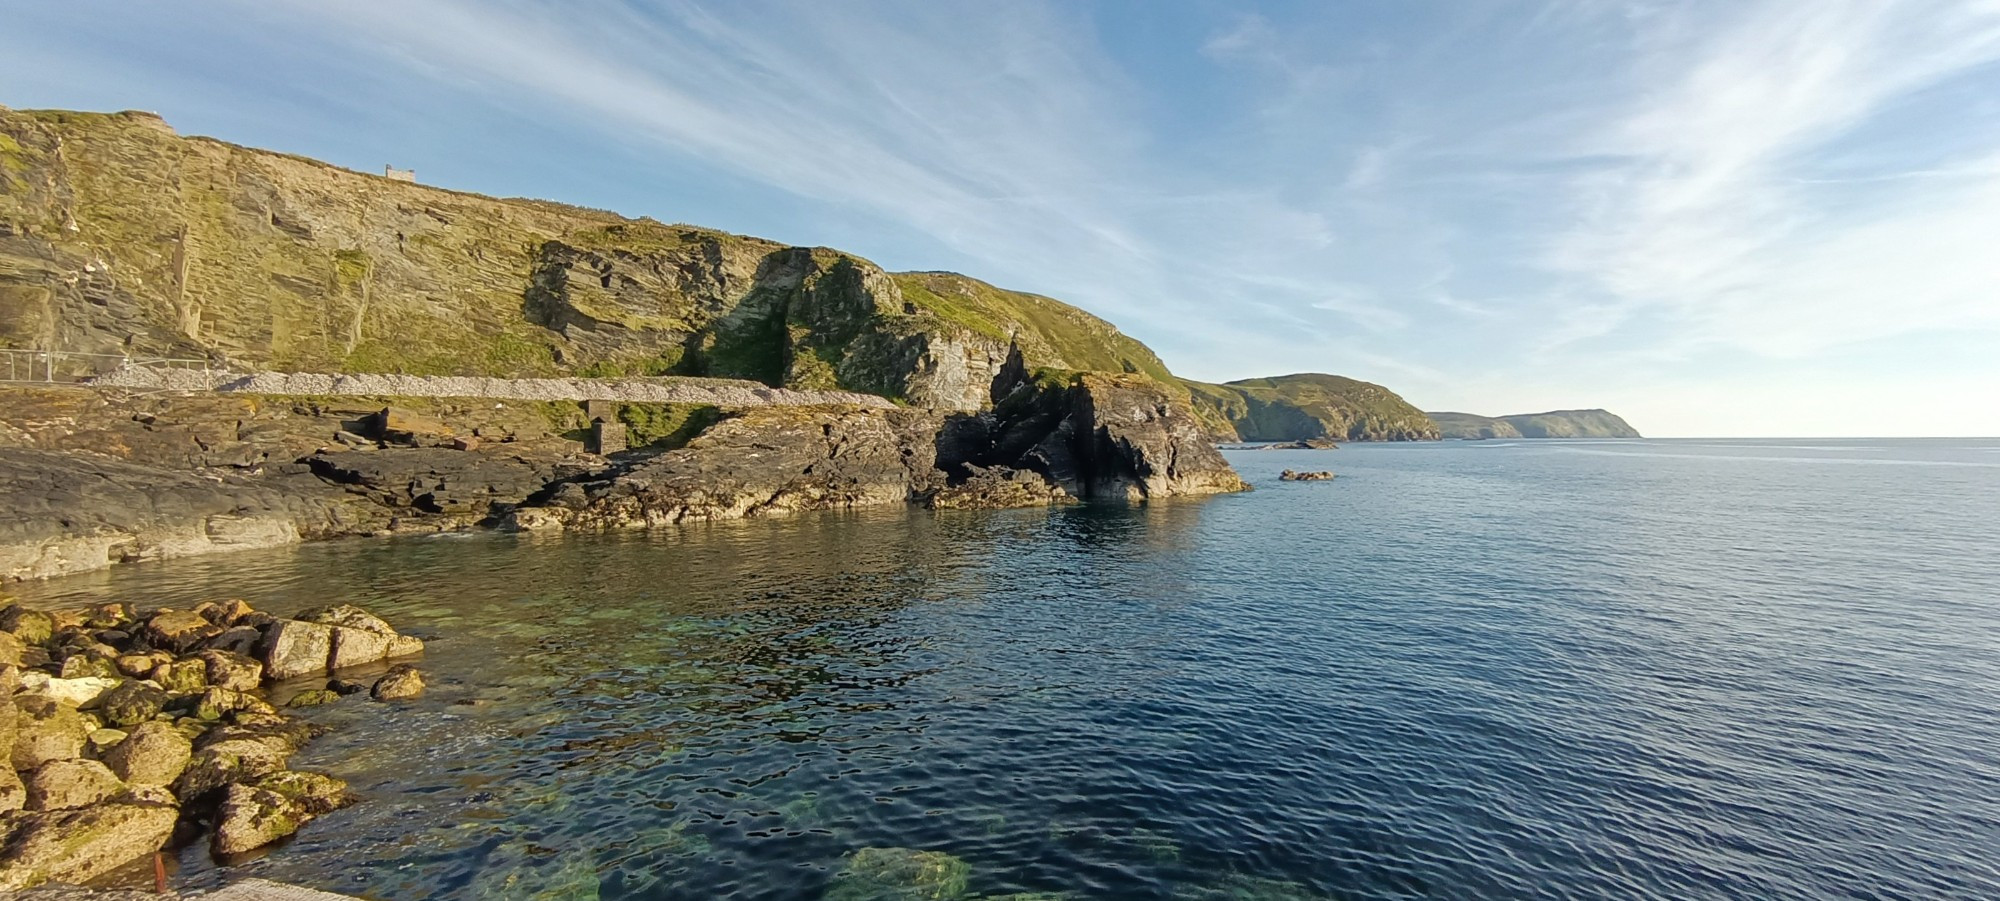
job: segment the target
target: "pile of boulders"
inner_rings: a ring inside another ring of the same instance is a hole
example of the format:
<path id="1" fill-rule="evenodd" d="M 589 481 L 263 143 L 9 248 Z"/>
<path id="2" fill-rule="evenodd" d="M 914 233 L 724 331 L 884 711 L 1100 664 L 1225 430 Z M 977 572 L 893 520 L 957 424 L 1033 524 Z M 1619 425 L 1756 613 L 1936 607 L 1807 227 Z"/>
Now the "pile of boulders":
<path id="1" fill-rule="evenodd" d="M 0 891 L 51 881 L 87 881 L 158 850 L 178 834 L 186 841 L 209 829 L 211 849 L 218 857 L 241 853 L 290 835 L 306 822 L 351 802 L 345 783 L 329 775 L 287 769 L 288 759 L 324 728 L 279 711 L 265 685 L 418 654 L 424 645 L 359 607 L 338 604 L 279 619 L 238 600 L 140 613 L 129 604 L 111 603 L 80 611 L 43 612 L 12 604 L 0 610 L 0 747 L 10 755 L 9 766 L 0 766 Z M 401 663 L 370 685 L 337 678 L 291 696 L 287 706 L 303 708 L 367 690 L 379 700 L 408 699 L 422 694 L 422 675 Z"/>

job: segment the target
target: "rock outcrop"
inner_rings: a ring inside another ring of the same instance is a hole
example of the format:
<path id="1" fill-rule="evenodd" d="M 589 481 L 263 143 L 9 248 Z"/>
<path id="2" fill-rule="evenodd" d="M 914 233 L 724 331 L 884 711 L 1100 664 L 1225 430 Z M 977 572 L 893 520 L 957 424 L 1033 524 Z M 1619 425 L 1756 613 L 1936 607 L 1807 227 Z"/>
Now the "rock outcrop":
<path id="1" fill-rule="evenodd" d="M 511 511 L 505 523 L 517 530 L 633 528 L 673 524 L 688 520 L 726 519 L 817 510 L 841 510 L 906 503 L 940 480 L 934 469 L 933 440 L 940 417 L 926 411 L 825 408 L 757 408 L 720 422 L 685 447 L 636 462 L 598 480 L 564 482 L 539 502 Z"/>
<path id="2" fill-rule="evenodd" d="M 1529 438 L 1639 438 L 1641 434 L 1620 417 L 1602 409 L 1550 411 L 1545 413 L 1492 417 L 1452 412 L 1439 412 L 1427 414 L 1440 426 L 1442 437 L 1452 439 Z"/>
<path id="3" fill-rule="evenodd" d="M 545 202 L 489 198 L 355 172 L 298 157 L 178 135 L 156 115 L 0 110 L 0 346 L 210 360 L 236 370 L 512 377 L 679 375 L 742 378 L 777 387 L 858 391 L 940 409 L 976 410 L 1013 336 L 1034 365 L 1169 375 L 1154 354 L 1100 319 L 1049 298 L 1007 291 L 952 273 L 889 273 L 853 255 Z"/>
<path id="4" fill-rule="evenodd" d="M 1013 354 L 992 385 L 993 409 L 985 413 L 954 417 L 939 435 L 937 461 L 952 488 L 991 480 L 996 472 L 1033 472 L 1067 496 L 1088 499 L 1138 500 L 1242 491 L 1248 487 L 1214 448 L 1189 405 L 1158 382 L 1142 376 L 1092 372 L 1030 371 L 1020 353 Z"/>

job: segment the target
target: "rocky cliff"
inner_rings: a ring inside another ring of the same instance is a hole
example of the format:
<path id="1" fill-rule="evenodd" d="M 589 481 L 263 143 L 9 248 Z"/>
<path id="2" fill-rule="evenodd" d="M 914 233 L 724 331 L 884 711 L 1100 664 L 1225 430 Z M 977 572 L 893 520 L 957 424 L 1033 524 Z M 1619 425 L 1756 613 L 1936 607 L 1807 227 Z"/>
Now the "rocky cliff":
<path id="1" fill-rule="evenodd" d="M 1157 356 L 1104 321 L 1049 298 L 1010 292 L 952 273 L 889 273 L 856 256 L 534 200 L 488 198 L 355 172 L 302 158 L 179 135 L 155 115 L 0 110 L 0 346 L 212 359 L 243 369 L 503 376 L 695 375 L 747 378 L 782 387 L 853 390 L 943 409 L 970 410 L 980 406 L 1012 340 L 1035 366 L 1142 373 L 1173 384 Z"/>
<path id="2" fill-rule="evenodd" d="M 1469 439 L 1498 438 L 1639 438 L 1641 434 L 1620 417 L 1602 409 L 1587 409 L 1493 417 L 1453 412 L 1438 412 L 1427 414 L 1437 423 L 1444 438 Z"/>
<path id="3" fill-rule="evenodd" d="M 1434 440 L 1439 437 L 1437 426 L 1428 416 L 1385 387 L 1339 376 L 1308 373 L 1214 384 L 1181 380 L 1191 391 L 1196 412 L 1217 441 L 1287 441 L 1322 438 L 1353 441 Z"/>

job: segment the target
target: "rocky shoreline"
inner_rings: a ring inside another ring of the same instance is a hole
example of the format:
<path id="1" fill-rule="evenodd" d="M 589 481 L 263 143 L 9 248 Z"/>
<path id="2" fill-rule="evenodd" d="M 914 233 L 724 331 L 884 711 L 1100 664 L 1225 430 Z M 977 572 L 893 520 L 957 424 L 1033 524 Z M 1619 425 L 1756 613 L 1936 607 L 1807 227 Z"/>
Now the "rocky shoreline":
<path id="1" fill-rule="evenodd" d="M 989 409 L 971 413 L 872 404 L 766 405 L 720 412 L 710 407 L 650 407 L 644 416 L 706 426 L 608 456 L 582 452 L 588 417 L 620 416 L 575 403 L 438 402 L 220 394 L 136 394 L 80 388 L 6 388 L 0 411 L 0 582 L 67 575 L 124 563 L 285 545 L 308 540 L 478 529 L 545 531 L 649 528 L 689 521 L 906 505 L 942 509 L 1042 506 L 1097 499 L 1127 502 L 1248 490 L 1207 438 L 1187 404 L 1144 375 L 1029 370 L 1016 348 L 991 383 Z"/>
<path id="2" fill-rule="evenodd" d="M 47 612 L 12 604 L 0 610 L 0 738 L 11 759 L 0 771 L 0 891 L 53 882 L 83 883 L 120 870 L 168 846 L 187 846 L 206 836 L 212 855 L 225 860 L 289 836 L 311 820 L 355 801 L 344 782 L 328 774 L 288 769 L 288 759 L 323 730 L 280 709 L 319 706 L 364 691 L 377 701 L 401 701 L 422 695 L 423 675 L 407 662 L 396 663 L 371 686 L 337 677 L 367 666 L 415 658 L 424 644 L 358 607 L 338 604 L 279 619 L 238 600 L 140 612 L 115 602 L 83 610 Z M 331 676 L 316 687 L 301 687 L 301 679 Z"/>

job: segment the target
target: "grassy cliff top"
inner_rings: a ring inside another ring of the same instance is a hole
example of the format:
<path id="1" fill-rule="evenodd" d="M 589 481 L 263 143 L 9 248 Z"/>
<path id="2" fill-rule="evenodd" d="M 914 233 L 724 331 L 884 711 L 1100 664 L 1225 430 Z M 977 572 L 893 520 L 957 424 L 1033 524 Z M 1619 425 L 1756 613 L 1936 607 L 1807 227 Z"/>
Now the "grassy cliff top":
<path id="1" fill-rule="evenodd" d="M 1322 437 L 1352 440 L 1406 440 L 1436 438 L 1436 428 L 1429 418 L 1394 392 L 1380 385 L 1331 374 L 1304 373 L 1273 377 L 1239 380 L 1221 384 L 1182 381 L 1191 391 L 1204 420 L 1218 437 L 1246 440 L 1293 440 Z"/>
<path id="2" fill-rule="evenodd" d="M 1438 424 L 1444 438 L 1638 438 L 1640 433 L 1619 416 L 1602 409 L 1581 409 L 1492 417 L 1459 412 L 1434 412 L 1429 414 Z"/>
<path id="3" fill-rule="evenodd" d="M 999 342 L 1019 340 L 1030 357 L 1063 369 L 1141 373 L 1172 387 L 1178 382 L 1152 349 L 1119 331 L 1113 324 L 1070 305 L 1045 296 L 1002 289 L 974 278 L 952 272 L 926 271 L 893 273 L 905 301 L 971 331 Z"/>

